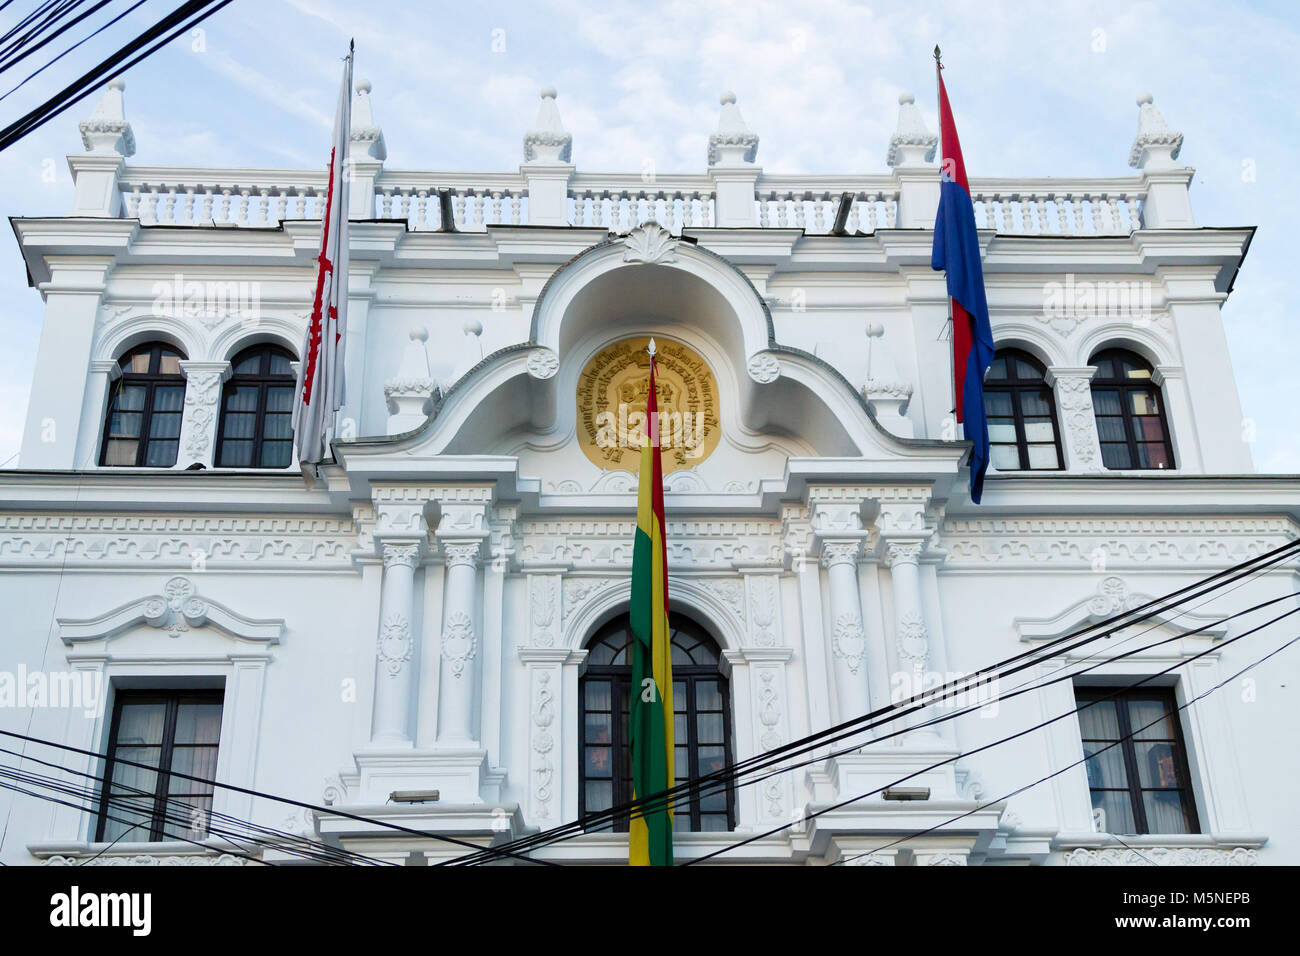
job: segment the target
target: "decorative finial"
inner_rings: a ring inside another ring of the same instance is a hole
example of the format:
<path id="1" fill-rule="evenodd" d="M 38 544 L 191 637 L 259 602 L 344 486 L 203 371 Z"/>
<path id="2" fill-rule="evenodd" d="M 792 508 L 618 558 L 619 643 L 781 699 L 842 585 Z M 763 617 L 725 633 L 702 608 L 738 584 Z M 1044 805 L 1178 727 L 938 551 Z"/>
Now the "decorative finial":
<path id="1" fill-rule="evenodd" d="M 371 93 L 373 88 L 371 83 L 368 78 L 361 77 L 356 80 L 355 89 L 358 94 L 367 94 Z"/>
<path id="2" fill-rule="evenodd" d="M 481 321 L 471 317 L 464 322 L 463 329 L 464 334 L 477 337 L 481 335 L 483 328 Z"/>
<path id="3" fill-rule="evenodd" d="M 896 129 L 890 140 L 886 160 L 889 168 L 920 166 L 933 161 L 939 138 L 928 130 L 912 93 L 904 90 L 898 97 L 899 113 Z"/>
<path id="4" fill-rule="evenodd" d="M 371 98 L 373 87 L 369 79 L 362 76 L 355 79 L 354 88 L 357 94 L 352 110 L 349 146 L 349 158 L 356 160 L 368 161 L 377 160 L 381 162 L 387 158 L 387 150 L 382 129 L 375 120 Z"/>
<path id="5" fill-rule="evenodd" d="M 652 359 L 657 352 L 655 340 L 651 337 L 648 344 L 647 350 Z"/>
<path id="6" fill-rule="evenodd" d="M 421 326 L 412 328 L 409 333 L 409 336 L 412 341 L 426 342 L 428 338 L 428 331 L 426 327 Z"/>
<path id="7" fill-rule="evenodd" d="M 709 166 L 739 166 L 743 164 L 751 164 L 755 161 L 759 138 L 748 127 L 737 105 L 737 98 L 734 92 L 727 90 L 718 97 L 721 105 L 717 129 L 709 138 L 707 161 Z"/>
<path id="8" fill-rule="evenodd" d="M 1158 109 L 1154 106 L 1153 97 L 1149 92 L 1143 92 L 1136 99 L 1139 109 L 1138 130 L 1130 150 L 1129 161 L 1131 167 L 1142 169 L 1176 168 L 1183 141 L 1182 133 L 1171 129 Z"/>
<path id="9" fill-rule="evenodd" d="M 1139 107 L 1153 103 L 1153 95 L 1149 92 L 1141 92 L 1137 98 L 1136 103 Z"/>
<path id="10" fill-rule="evenodd" d="M 533 128 L 526 133 L 523 141 L 525 162 L 536 164 L 567 164 L 571 162 L 572 137 L 564 128 L 556 103 L 557 91 L 554 86 L 548 85 L 540 89 L 540 102 Z"/>

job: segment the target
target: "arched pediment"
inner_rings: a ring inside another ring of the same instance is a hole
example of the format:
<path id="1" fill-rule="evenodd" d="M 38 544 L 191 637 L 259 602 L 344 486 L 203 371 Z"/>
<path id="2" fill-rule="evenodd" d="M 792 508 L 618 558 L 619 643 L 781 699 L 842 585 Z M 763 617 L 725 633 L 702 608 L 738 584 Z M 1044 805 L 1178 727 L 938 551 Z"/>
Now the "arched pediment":
<path id="1" fill-rule="evenodd" d="M 1059 639 L 1157 600 L 1149 595 L 1131 592 L 1126 581 L 1118 576 L 1112 575 L 1101 579 L 1095 593 L 1076 602 L 1050 618 L 1015 618 L 1014 625 L 1022 641 L 1039 642 Z M 1229 628 L 1220 617 L 1173 608 L 1156 614 L 1116 632 L 1121 639 L 1135 636 L 1127 630 L 1132 627 L 1140 631 L 1161 628 L 1175 635 L 1208 641 L 1222 640 Z M 1098 652 L 1098 643 L 1087 643 L 1066 656 L 1085 658 Z M 1123 651 L 1132 651 L 1160 638 L 1152 632 L 1145 640 L 1137 640 L 1124 647 Z M 1106 648 L 1108 653 L 1120 649 L 1112 645 Z"/>
<path id="2" fill-rule="evenodd" d="M 167 580 L 161 594 L 146 595 L 93 618 L 76 619 L 60 617 L 57 621 L 59 636 L 67 646 L 111 639 L 139 625 L 145 625 L 165 631 L 174 638 L 194 628 L 212 627 L 236 639 L 269 645 L 278 643 L 285 629 L 284 619 L 253 619 L 233 611 L 222 604 L 200 596 L 193 582 L 181 575 Z"/>
<path id="3" fill-rule="evenodd" d="M 438 398 L 429 419 L 416 430 L 388 437 L 335 442 L 336 454 L 347 465 L 382 468 L 380 458 L 397 454 L 409 460 L 444 456 L 508 456 L 521 445 L 556 450 L 574 437 L 573 392 L 579 371 L 597 350 L 619 340 L 650 335 L 678 341 L 705 357 L 718 384 L 722 414 L 736 445 L 786 444 L 785 456 L 853 459 L 895 470 L 906 467 L 932 473 L 954 473 L 968 443 L 899 438 L 878 425 L 865 398 L 832 366 L 807 352 L 777 344 L 768 307 L 744 273 L 720 256 L 649 223 L 624 236 L 603 241 L 581 253 L 555 273 L 542 290 L 533 312 L 530 340 L 488 355 Z"/>

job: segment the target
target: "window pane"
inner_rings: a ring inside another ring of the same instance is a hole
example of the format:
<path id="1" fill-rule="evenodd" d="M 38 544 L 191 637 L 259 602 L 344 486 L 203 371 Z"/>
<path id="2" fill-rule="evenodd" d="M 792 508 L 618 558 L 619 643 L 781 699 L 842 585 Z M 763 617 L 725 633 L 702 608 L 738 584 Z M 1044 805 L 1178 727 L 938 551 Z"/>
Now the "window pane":
<path id="1" fill-rule="evenodd" d="M 274 375 L 291 376 L 294 374 L 291 367 L 291 360 L 283 354 L 276 353 L 271 356 L 270 363 L 269 374 Z"/>
<path id="2" fill-rule="evenodd" d="M 1055 444 L 1047 444 L 1045 445 L 1030 445 L 1028 449 L 1030 469 L 1050 470 L 1060 468 L 1060 463 Z"/>
<path id="3" fill-rule="evenodd" d="M 1144 808 L 1147 818 L 1148 833 L 1157 834 L 1182 834 L 1190 832 L 1190 821 L 1183 805 L 1183 800 L 1180 791 L 1149 791 L 1143 793 Z"/>
<path id="4" fill-rule="evenodd" d="M 723 714 L 702 714 L 697 717 L 697 738 L 699 745 L 710 744 L 720 745 L 724 742 L 723 733 Z"/>
<path id="5" fill-rule="evenodd" d="M 115 759 L 112 778 L 112 793 L 130 796 L 136 796 L 154 793 L 157 787 L 157 772 L 147 767 L 157 767 L 161 754 L 161 747 L 119 747 L 114 750 Z M 134 766 L 134 764 L 142 764 L 148 766 Z"/>
<path id="6" fill-rule="evenodd" d="M 1036 417 L 1051 418 L 1051 406 L 1045 391 L 1022 391 L 1020 394 L 1022 414 L 1028 417 Z"/>
<path id="7" fill-rule="evenodd" d="M 1014 416 L 1012 398 L 1010 392 L 990 391 L 985 396 L 986 414 L 990 416 L 1009 417 Z"/>
<path id="8" fill-rule="evenodd" d="M 264 420 L 263 437 L 268 440 L 292 440 L 291 416 L 283 414 L 267 414 Z"/>
<path id="9" fill-rule="evenodd" d="M 148 442 L 144 464 L 150 467 L 170 467 L 176 463 L 179 442 L 175 440 L 163 440 L 155 439 Z"/>
<path id="10" fill-rule="evenodd" d="M 1154 393 L 1143 390 L 1129 392 L 1129 402 L 1132 412 L 1139 415 L 1159 415 L 1159 401 Z"/>
<path id="11" fill-rule="evenodd" d="M 162 743 L 165 726 L 166 706 L 165 702 L 131 702 L 123 701 L 121 705 L 116 741 L 119 747 L 126 745 L 158 745 Z"/>
<path id="12" fill-rule="evenodd" d="M 153 390 L 153 410 L 155 414 L 162 412 L 170 412 L 179 413 L 183 410 L 185 386 L 158 385 Z"/>
<path id="13" fill-rule="evenodd" d="M 990 445 L 990 462 L 993 468 L 1000 471 L 1011 471 L 1020 469 L 1019 453 L 1016 445 Z"/>
<path id="14" fill-rule="evenodd" d="M 1133 467 L 1127 446 L 1122 444 L 1102 443 L 1101 448 L 1104 466 L 1109 469 L 1127 469 Z"/>
<path id="15" fill-rule="evenodd" d="M 1094 810 L 1100 809 L 1103 814 L 1101 822 L 1101 832 L 1124 834 L 1136 833 L 1136 825 L 1134 821 L 1129 793 L 1125 791 L 1092 791 L 1091 796 Z"/>
<path id="16" fill-rule="evenodd" d="M 995 380 L 1001 380 L 1007 378 L 1007 359 L 1004 357 L 998 357 L 993 362 L 986 377 L 986 381 Z"/>
<path id="17" fill-rule="evenodd" d="M 163 350 L 160 357 L 158 373 L 164 375 L 181 375 L 180 363 L 181 357 L 178 353 L 167 350 Z"/>
<path id="18" fill-rule="evenodd" d="M 222 444 L 218 465 L 225 467 L 247 467 L 251 464 L 253 445 L 252 441 L 240 441 L 224 440 Z"/>
<path id="19" fill-rule="evenodd" d="M 180 744 L 215 744 L 219 742 L 222 712 L 222 704 L 218 702 L 184 702 L 179 705 L 176 724 L 175 743 Z"/>
<path id="20" fill-rule="evenodd" d="M 131 798 L 114 795 L 107 802 L 107 811 L 102 840 L 108 842 L 130 843 L 135 842 L 145 842 L 150 840 L 150 824 L 154 802 L 152 797 L 139 797 Z"/>
<path id="21" fill-rule="evenodd" d="M 110 466 L 134 466 L 137 458 L 138 443 L 133 440 L 110 439 L 105 445 L 104 464 Z"/>
<path id="22" fill-rule="evenodd" d="M 1119 724 L 1114 700 L 1100 700 L 1080 708 L 1078 714 L 1082 737 L 1086 740 L 1117 740 L 1119 736 Z"/>
<path id="23" fill-rule="evenodd" d="M 1135 741 L 1134 748 L 1140 784 L 1144 787 L 1154 787 L 1171 788 L 1181 786 L 1177 769 L 1177 755 L 1173 744 L 1168 742 L 1147 742 Z"/>
<path id="24" fill-rule="evenodd" d="M 599 714 L 587 713 L 585 717 L 584 740 L 589 743 L 600 743 L 607 744 L 612 742 L 611 718 L 610 714 Z"/>
<path id="25" fill-rule="evenodd" d="M 1016 365 L 1017 373 L 1017 377 L 1022 381 L 1033 381 L 1042 378 L 1042 372 L 1033 364 L 1023 359 L 1017 359 Z"/>
<path id="26" fill-rule="evenodd" d="M 1126 441 L 1125 433 L 1122 419 L 1115 417 L 1108 417 L 1097 416 L 1096 421 L 1100 442 L 1121 442 Z"/>
<path id="27" fill-rule="evenodd" d="M 127 374 L 148 374 L 152 351 L 149 347 L 141 351 L 131 354 L 122 365 L 123 372 Z"/>
<path id="28" fill-rule="evenodd" d="M 588 680 L 585 684 L 585 706 L 588 711 L 612 711 L 611 682 L 603 680 Z"/>
<path id="29" fill-rule="evenodd" d="M 584 790 L 585 802 L 585 812 L 592 813 L 610 809 L 613 805 L 613 783 L 608 780 L 588 780 L 585 784 Z"/>
<path id="30" fill-rule="evenodd" d="M 699 764 L 699 773 L 702 775 L 712 773 L 724 769 L 726 765 L 725 752 L 723 746 L 700 746 L 698 750 Z"/>
<path id="31" fill-rule="evenodd" d="M 1159 442 L 1163 443 L 1165 436 L 1165 431 L 1161 419 L 1157 417 L 1142 417 L 1135 420 L 1135 433 L 1138 440 Z"/>
<path id="32" fill-rule="evenodd" d="M 246 353 L 245 356 L 239 359 L 234 363 L 232 371 L 233 375 L 256 375 L 260 373 L 261 359 L 261 352 L 254 352 L 252 353 Z"/>
<path id="33" fill-rule="evenodd" d="M 1025 430 L 1026 440 L 1030 442 L 1042 442 L 1055 443 L 1055 430 L 1053 421 L 1049 419 L 1039 420 L 1025 420 Z"/>
<path id="34" fill-rule="evenodd" d="M 1092 394 L 1094 409 L 1097 416 L 1108 415 L 1117 416 L 1122 414 L 1123 410 L 1120 400 L 1120 393 L 1114 390 L 1094 389 Z"/>
<path id="35" fill-rule="evenodd" d="M 292 406 L 293 390 L 292 386 L 286 387 L 276 387 L 267 388 L 267 412 L 273 412 L 292 413 Z"/>
<path id="36" fill-rule="evenodd" d="M 587 746 L 585 750 L 585 773 L 588 778 L 595 777 L 609 778 L 612 774 L 611 748 L 600 746 Z"/>
<path id="37" fill-rule="evenodd" d="M 204 781 L 214 780 L 217 760 L 217 747 L 213 746 L 178 746 L 173 750 L 171 769 L 172 773 L 181 775 L 169 779 L 169 792 L 177 794 L 199 794 L 212 791 L 212 786 Z M 192 780 L 188 777 L 196 777 L 200 780 Z"/>
<path id="38" fill-rule="evenodd" d="M 161 412 L 155 411 L 150 417 L 149 438 L 154 439 L 177 439 L 180 433 L 181 413 Z"/>
<path id="39" fill-rule="evenodd" d="M 695 683 L 697 709 L 702 711 L 707 710 L 715 710 L 719 711 L 723 709 L 723 699 L 718 682 L 711 680 L 700 680 Z"/>
<path id="40" fill-rule="evenodd" d="M 1165 700 L 1129 700 L 1127 703 L 1130 725 L 1136 739 L 1155 740 L 1170 740 L 1176 737 L 1175 727 Z"/>
<path id="41" fill-rule="evenodd" d="M 1013 421 L 1005 419 L 990 419 L 988 425 L 990 441 L 996 443 L 1015 443 L 1017 439 Z"/>
<path id="42" fill-rule="evenodd" d="M 1128 780 L 1124 765 L 1124 752 L 1121 744 L 1112 745 L 1100 742 L 1084 742 L 1085 764 L 1090 789 L 1116 789 L 1127 788 Z"/>
<path id="43" fill-rule="evenodd" d="M 227 393 L 225 407 L 227 412 L 245 412 L 256 413 L 259 391 L 258 386 L 241 385 L 233 388 Z"/>
<path id="44" fill-rule="evenodd" d="M 1151 469 L 1169 468 L 1170 464 L 1165 446 L 1161 443 L 1151 443 L 1141 443 L 1137 446 L 1138 454 L 1138 467 Z"/>
<path id="45" fill-rule="evenodd" d="M 291 441 L 264 441 L 262 445 L 261 465 L 265 467 L 285 467 L 291 463 Z"/>

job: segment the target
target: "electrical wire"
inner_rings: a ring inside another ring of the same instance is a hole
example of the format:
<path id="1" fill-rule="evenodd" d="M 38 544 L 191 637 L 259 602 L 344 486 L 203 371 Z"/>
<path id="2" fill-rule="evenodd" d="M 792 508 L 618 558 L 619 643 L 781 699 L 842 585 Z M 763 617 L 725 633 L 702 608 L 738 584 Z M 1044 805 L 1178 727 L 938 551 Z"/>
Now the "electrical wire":
<path id="1" fill-rule="evenodd" d="M 27 114 L 0 131 L 0 152 L 93 93 L 105 77 L 120 75 L 181 34 L 227 6 L 233 0 L 189 0 L 175 10 Z M 126 59 L 143 47 L 147 47 L 142 54 Z"/>
<path id="2" fill-rule="evenodd" d="M 1051 641 L 959 679 L 779 747 L 656 794 L 584 816 L 578 820 L 519 840 L 440 864 L 445 865 L 491 858 L 506 847 L 519 849 L 600 828 L 634 812 L 649 812 L 701 792 L 714 783 L 724 787 L 741 775 L 777 763 L 919 711 L 932 704 L 968 692 L 988 682 L 1031 667 L 1083 645 L 1104 638 L 1183 603 L 1284 561 L 1300 550 L 1300 541 L 1293 541 L 1165 595 Z M 1064 647 L 1060 645 L 1100 628 L 1100 632 Z M 783 773 L 795 768 L 786 765 L 775 773 Z M 940 721 L 962 715 L 956 713 L 942 717 Z M 997 673 L 1009 667 L 1006 674 Z M 1034 657 L 1044 651 L 1052 652 Z"/>
<path id="3" fill-rule="evenodd" d="M 2 101 L 41 73 L 78 48 L 127 16 L 142 5 L 147 0 L 137 0 L 134 4 L 121 13 L 105 23 L 88 35 L 50 60 L 20 81 L 12 88 L 0 96 L 0 101 Z"/>
<path id="4" fill-rule="evenodd" d="M 893 841 L 875 849 L 837 861 L 834 865 L 846 863 L 865 855 L 883 850 L 919 837 L 952 824 L 972 814 L 1009 799 L 1058 776 L 1121 743 L 1134 737 L 1143 731 L 1166 720 L 1166 715 L 1157 718 L 1080 760 L 1075 761 L 1004 795 L 941 823 Z M 1299 634 L 1266 655 L 1243 668 L 1175 708 L 1175 712 L 1180 713 L 1229 683 L 1300 641 Z M 1114 837 L 1119 842 L 1141 857 L 1146 858 L 1135 848 Z M 1099 698 L 1089 704 L 1098 703 L 1108 698 Z M 1148 860 L 1153 865 L 1157 865 L 1152 861 Z"/>
<path id="5" fill-rule="evenodd" d="M 1210 653 L 1217 653 L 1223 648 L 1300 611 L 1299 606 L 1267 622 L 1198 652 L 1131 683 L 1121 686 L 1105 697 L 1100 697 L 1019 731 L 978 747 L 953 755 L 878 788 L 849 798 L 807 814 L 802 820 L 812 819 L 868 798 L 936 769 L 1020 738 L 1080 712 L 1093 704 L 1113 698 L 1122 692 L 1134 689 L 1203 657 Z M 792 821 L 783 825 L 758 833 L 686 862 L 680 865 L 693 865 L 783 831 L 794 825 Z M 1271 654 L 1260 660 L 1266 660 Z"/>

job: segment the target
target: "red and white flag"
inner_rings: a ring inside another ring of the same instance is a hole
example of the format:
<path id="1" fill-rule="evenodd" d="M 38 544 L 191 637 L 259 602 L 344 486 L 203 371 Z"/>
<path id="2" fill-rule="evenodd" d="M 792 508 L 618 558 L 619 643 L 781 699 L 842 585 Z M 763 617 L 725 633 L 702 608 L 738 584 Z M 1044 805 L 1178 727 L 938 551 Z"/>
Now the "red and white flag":
<path id="1" fill-rule="evenodd" d="M 334 123 L 327 190 L 322 217 L 322 233 L 313 304 L 300 356 L 292 420 L 299 463 L 314 466 L 329 457 L 336 415 L 344 401 L 344 356 L 348 284 L 348 177 L 345 167 L 349 145 L 353 52 L 347 55 Z"/>

